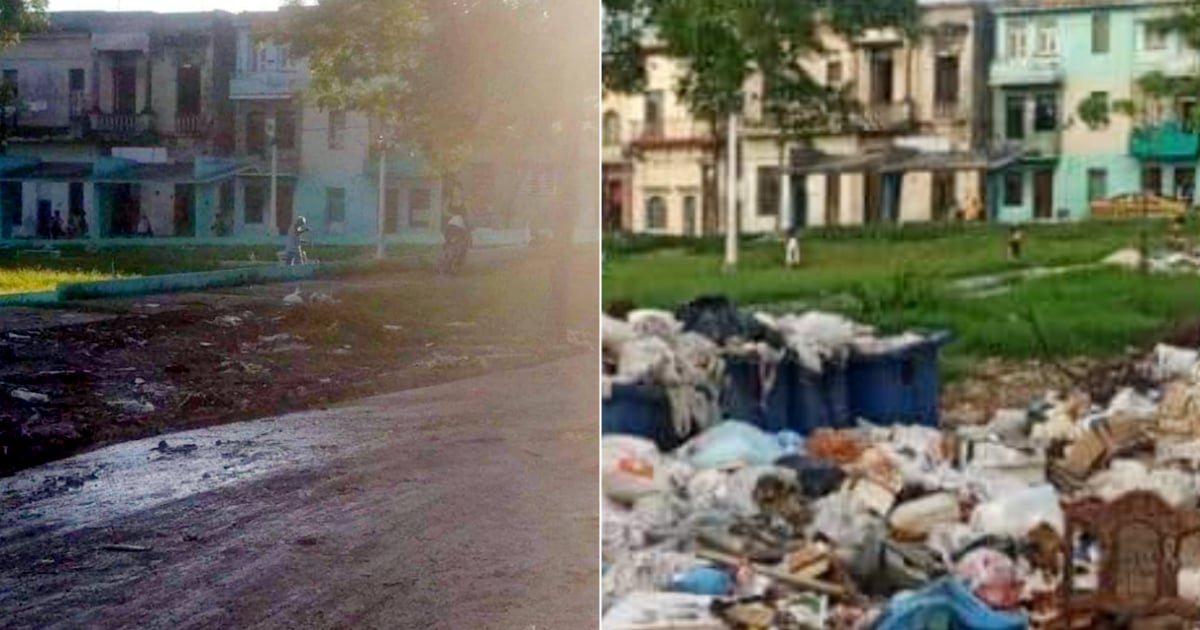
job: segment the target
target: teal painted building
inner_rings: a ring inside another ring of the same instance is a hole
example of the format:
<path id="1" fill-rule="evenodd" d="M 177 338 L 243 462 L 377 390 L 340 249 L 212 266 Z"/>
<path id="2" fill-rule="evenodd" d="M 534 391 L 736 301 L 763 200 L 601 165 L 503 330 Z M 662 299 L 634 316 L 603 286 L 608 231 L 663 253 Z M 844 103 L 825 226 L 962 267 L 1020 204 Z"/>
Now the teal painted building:
<path id="1" fill-rule="evenodd" d="M 988 76 L 992 94 L 992 143 L 1021 149 L 1023 158 L 1015 164 L 990 174 L 988 205 L 991 218 L 1003 222 L 1074 219 L 1087 216 L 1092 200 L 1142 191 L 1168 196 L 1190 196 L 1195 178 L 1197 137 L 1183 121 L 1190 119 L 1193 103 L 1148 96 L 1139 88 L 1139 78 L 1157 72 L 1169 78 L 1195 74 L 1200 68 L 1196 52 L 1187 48 L 1179 35 L 1161 27 L 1157 20 L 1173 15 L 1181 4 L 1159 0 L 1077 0 L 1019 0 L 996 6 L 995 52 Z M 1090 109 L 1107 114 L 1107 121 L 1081 116 L 1080 106 L 1085 100 L 1098 105 Z M 1134 112 L 1118 105 L 1123 101 L 1133 105 Z"/>

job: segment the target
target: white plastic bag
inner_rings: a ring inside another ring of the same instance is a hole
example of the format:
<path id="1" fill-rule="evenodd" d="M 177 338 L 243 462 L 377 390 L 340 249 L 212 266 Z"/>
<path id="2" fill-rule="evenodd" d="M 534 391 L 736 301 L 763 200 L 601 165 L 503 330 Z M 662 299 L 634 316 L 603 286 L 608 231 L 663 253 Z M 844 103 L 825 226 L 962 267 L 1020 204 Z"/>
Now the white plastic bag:
<path id="1" fill-rule="evenodd" d="M 1065 529 L 1065 519 L 1056 489 L 1048 483 L 1003 494 L 986 503 L 981 504 L 976 507 L 971 517 L 972 528 L 982 533 L 1021 538 L 1042 523 L 1046 523 L 1062 536 Z"/>
<path id="2" fill-rule="evenodd" d="M 646 439 L 627 435 L 607 435 L 602 438 L 602 483 L 604 495 L 614 501 L 629 504 L 646 495 L 667 491 L 670 487 L 667 472 L 662 465 L 662 457 L 654 443 Z"/>
<path id="3" fill-rule="evenodd" d="M 1192 378 L 1196 375 L 1197 367 L 1200 363 L 1200 353 L 1195 350 L 1182 348 L 1165 344 L 1157 344 L 1154 350 L 1154 376 L 1160 380 L 1168 380 L 1174 378 Z"/>
<path id="4" fill-rule="evenodd" d="M 628 320 L 636 334 L 640 336 L 651 336 L 667 340 L 681 333 L 683 326 L 670 312 L 654 309 L 639 309 L 628 313 Z"/>

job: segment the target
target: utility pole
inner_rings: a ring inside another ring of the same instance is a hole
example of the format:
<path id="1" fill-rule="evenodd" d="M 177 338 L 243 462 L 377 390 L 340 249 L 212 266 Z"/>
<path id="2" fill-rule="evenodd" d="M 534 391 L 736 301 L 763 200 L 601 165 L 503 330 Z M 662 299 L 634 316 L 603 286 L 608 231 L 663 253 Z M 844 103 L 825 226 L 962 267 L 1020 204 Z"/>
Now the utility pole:
<path id="1" fill-rule="evenodd" d="M 385 242 L 384 242 L 386 202 L 386 163 L 388 146 L 386 132 L 382 132 L 379 136 L 378 206 L 377 228 L 376 260 L 382 260 L 385 256 Z"/>
<path id="2" fill-rule="evenodd" d="M 273 107 L 272 112 L 265 124 L 267 136 L 270 148 L 270 182 L 269 205 L 269 216 L 268 231 L 279 231 L 277 202 L 278 198 L 277 176 L 278 166 L 277 153 L 276 114 Z"/>
<path id="3" fill-rule="evenodd" d="M 736 113 L 729 114 L 728 131 L 727 168 L 726 166 L 727 184 L 726 234 L 724 270 L 729 273 L 736 271 L 738 259 L 738 241 L 739 221 L 737 204 L 738 198 L 737 182 L 738 148 L 738 117 Z"/>

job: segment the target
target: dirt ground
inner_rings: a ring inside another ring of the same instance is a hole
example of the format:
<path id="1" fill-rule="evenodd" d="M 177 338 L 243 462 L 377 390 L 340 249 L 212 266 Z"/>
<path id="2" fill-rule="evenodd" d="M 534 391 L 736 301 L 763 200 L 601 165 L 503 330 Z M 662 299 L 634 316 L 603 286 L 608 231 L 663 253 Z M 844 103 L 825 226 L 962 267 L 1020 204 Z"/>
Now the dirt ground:
<path id="1" fill-rule="evenodd" d="M 572 283 L 568 306 L 577 343 L 549 338 L 548 275 L 545 261 L 527 260 L 501 264 L 448 279 L 415 272 L 363 276 L 341 280 L 254 286 L 210 292 L 85 302 L 54 310 L 0 309 L 0 476 L 104 444 L 170 431 L 328 406 L 339 401 L 541 363 L 575 353 L 595 341 L 595 281 Z M 584 253 L 572 265 L 587 279 L 593 264 Z M 299 290 L 302 303 L 288 306 L 283 298 Z"/>
<path id="2" fill-rule="evenodd" d="M 598 362 L 586 353 L 566 360 L 370 398 L 342 406 L 179 433 L 118 444 L 0 479 L 0 628 L 274 629 L 416 628 L 546 630 L 597 627 L 599 578 L 596 461 L 598 412 L 595 403 Z"/>

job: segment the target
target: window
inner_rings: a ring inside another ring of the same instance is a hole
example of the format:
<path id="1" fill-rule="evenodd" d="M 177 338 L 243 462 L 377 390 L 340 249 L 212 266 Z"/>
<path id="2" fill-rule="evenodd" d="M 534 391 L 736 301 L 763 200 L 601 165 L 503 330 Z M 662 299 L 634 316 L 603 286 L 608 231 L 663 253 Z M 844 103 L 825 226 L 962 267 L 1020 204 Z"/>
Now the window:
<path id="1" fill-rule="evenodd" d="M 276 140 L 278 148 L 282 150 L 291 150 L 295 148 L 296 130 L 296 119 L 294 111 L 289 108 L 278 112 L 276 116 Z"/>
<path id="2" fill-rule="evenodd" d="M 1040 94 L 1035 97 L 1034 130 L 1038 132 L 1053 131 L 1058 128 L 1058 102 L 1057 95 L 1053 94 Z"/>
<path id="3" fill-rule="evenodd" d="M 1010 58 L 1022 58 L 1027 56 L 1027 29 L 1025 20 L 1015 19 L 1007 21 L 1006 36 L 1007 56 Z"/>
<path id="4" fill-rule="evenodd" d="M 84 70 L 80 68 L 74 68 L 69 70 L 69 89 L 72 91 L 81 91 L 85 89 L 85 77 Z"/>
<path id="5" fill-rule="evenodd" d="M 409 190 L 409 225 L 412 227 L 428 227 L 431 225 L 430 212 L 432 206 L 431 201 L 431 195 L 429 189 L 425 188 L 414 188 Z"/>
<path id="6" fill-rule="evenodd" d="M 344 111 L 338 110 L 328 112 L 328 148 L 331 150 L 340 150 L 344 148 L 344 139 L 346 123 L 346 116 Z"/>
<path id="7" fill-rule="evenodd" d="M 660 90 L 646 92 L 644 107 L 644 134 L 651 137 L 661 137 L 663 134 L 663 121 L 662 117 L 663 97 L 663 92 Z"/>
<path id="8" fill-rule="evenodd" d="M 1104 54 L 1109 52 L 1110 48 L 1110 28 L 1109 13 L 1106 11 L 1098 11 L 1092 14 L 1091 35 L 1092 54 Z"/>
<path id="9" fill-rule="evenodd" d="M 696 236 L 696 230 L 697 201 L 695 195 L 686 195 L 683 200 L 684 214 L 684 236 Z"/>
<path id="10" fill-rule="evenodd" d="M 780 177 L 778 167 L 759 167 L 757 171 L 758 201 L 757 212 L 759 216 L 778 216 L 781 191 L 780 190 Z"/>
<path id="11" fill-rule="evenodd" d="M 959 99 L 959 60 L 957 56 L 944 55 L 937 57 L 935 71 L 934 100 L 937 107 L 943 110 L 957 104 Z"/>
<path id="12" fill-rule="evenodd" d="M 1180 122 L 1184 129 L 1190 133 L 1194 133 L 1197 127 L 1197 117 L 1200 112 L 1197 100 L 1190 98 L 1185 99 L 1181 99 L 1178 104 L 1178 115 Z"/>
<path id="13" fill-rule="evenodd" d="M 1025 133 L 1025 100 L 1024 96 L 1016 95 L 1011 95 L 1006 98 L 1005 105 L 1005 138 L 1012 140 L 1019 140 L 1024 138 Z"/>
<path id="14" fill-rule="evenodd" d="M 1004 175 L 1003 182 L 1003 203 L 1007 206 L 1020 206 L 1023 202 L 1023 175 L 1019 172 L 1009 172 Z"/>
<path id="15" fill-rule="evenodd" d="M 1089 169 L 1087 172 L 1087 198 L 1088 202 L 1107 198 L 1107 171 L 1104 169 Z"/>
<path id="16" fill-rule="evenodd" d="M 614 146 L 620 144 L 620 117 L 616 112 L 610 111 L 605 113 L 603 121 L 603 141 L 605 146 Z"/>
<path id="17" fill-rule="evenodd" d="M 345 188 L 326 187 L 326 225 L 342 224 L 345 220 Z"/>
<path id="18" fill-rule="evenodd" d="M 1147 23 L 1144 28 L 1144 49 L 1150 51 L 1158 51 L 1165 50 L 1167 46 L 1168 29 L 1161 25 L 1154 23 Z"/>
<path id="19" fill-rule="evenodd" d="M 827 62 L 826 67 L 826 84 L 829 86 L 839 86 L 843 80 L 843 66 L 841 61 L 837 60 L 832 60 Z"/>
<path id="20" fill-rule="evenodd" d="M 246 178 L 244 188 L 244 224 L 263 224 L 268 195 L 265 182 L 260 178 Z"/>
<path id="21" fill-rule="evenodd" d="M 69 112 L 71 116 L 81 116 L 85 112 L 86 104 L 84 94 L 85 89 L 84 85 L 85 81 L 84 69 L 75 68 L 68 71 L 69 96 Z"/>
<path id="22" fill-rule="evenodd" d="M 885 50 L 876 50 L 871 53 L 870 67 L 871 93 L 871 102 L 875 104 L 886 104 L 893 102 L 894 72 L 894 66 L 891 51 Z"/>
<path id="23" fill-rule="evenodd" d="M 1154 166 L 1148 166 L 1143 168 L 1141 179 L 1142 188 L 1143 192 L 1158 195 L 1162 193 L 1162 175 L 1161 168 Z"/>
<path id="24" fill-rule="evenodd" d="M 661 196 L 655 195 L 649 198 L 646 203 L 646 228 L 649 230 L 663 230 L 667 227 L 666 204 L 664 199 Z"/>
<path id="25" fill-rule="evenodd" d="M 1057 25 L 1053 20 L 1041 20 L 1037 23 L 1036 44 L 1036 53 L 1040 56 L 1053 56 L 1058 54 L 1058 48 Z"/>

